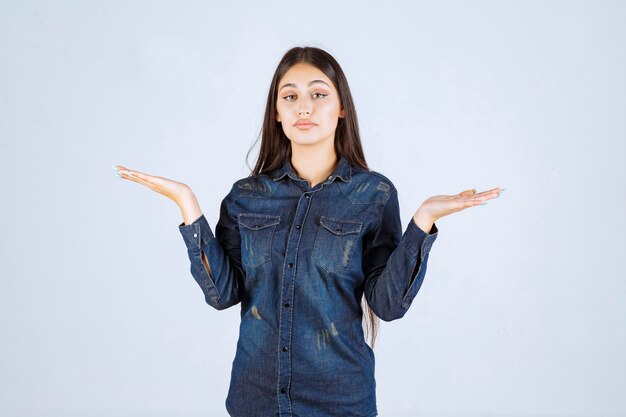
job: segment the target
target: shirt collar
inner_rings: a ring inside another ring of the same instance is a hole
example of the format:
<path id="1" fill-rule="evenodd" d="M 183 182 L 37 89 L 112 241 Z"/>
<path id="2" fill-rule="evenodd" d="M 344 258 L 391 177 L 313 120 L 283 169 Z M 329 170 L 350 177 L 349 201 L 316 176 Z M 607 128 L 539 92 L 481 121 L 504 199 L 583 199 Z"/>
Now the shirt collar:
<path id="1" fill-rule="evenodd" d="M 331 182 L 337 177 L 341 179 L 345 182 L 351 182 L 351 168 L 350 164 L 345 157 L 341 156 L 333 171 L 327 180 Z M 280 168 L 275 173 L 272 178 L 275 182 L 287 175 L 294 180 L 303 180 L 296 173 L 291 164 L 289 156 Z"/>

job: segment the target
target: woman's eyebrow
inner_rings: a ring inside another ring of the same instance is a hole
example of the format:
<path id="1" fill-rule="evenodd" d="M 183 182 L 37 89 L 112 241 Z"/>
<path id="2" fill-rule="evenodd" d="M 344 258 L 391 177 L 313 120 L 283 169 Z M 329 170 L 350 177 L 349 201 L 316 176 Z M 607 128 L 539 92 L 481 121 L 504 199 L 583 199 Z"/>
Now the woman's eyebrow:
<path id="1" fill-rule="evenodd" d="M 321 83 L 325 84 L 330 88 L 327 83 L 322 80 L 314 80 L 310 82 L 309 82 L 308 86 L 310 86 L 315 83 Z M 296 87 L 296 84 L 292 83 L 287 83 L 280 87 L 279 91 L 286 87 Z"/>

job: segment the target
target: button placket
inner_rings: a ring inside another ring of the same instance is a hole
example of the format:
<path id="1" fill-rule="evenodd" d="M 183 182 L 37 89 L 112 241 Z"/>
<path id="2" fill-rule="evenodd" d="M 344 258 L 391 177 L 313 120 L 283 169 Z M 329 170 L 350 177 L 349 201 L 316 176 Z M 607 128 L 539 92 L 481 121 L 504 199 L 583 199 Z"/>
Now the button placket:
<path id="1" fill-rule="evenodd" d="M 283 307 L 279 319 L 279 338 L 281 346 L 281 353 L 285 353 L 279 355 L 278 378 L 278 384 L 281 394 L 288 394 L 279 396 L 280 410 L 291 410 L 290 400 L 287 390 L 291 383 L 292 355 L 290 355 L 290 348 L 293 329 L 293 309 L 289 308 L 293 305 L 293 291 L 297 268 L 296 267 L 298 254 L 297 251 L 300 241 L 303 228 L 303 222 L 306 217 L 310 204 L 309 205 L 311 195 L 307 192 L 302 199 L 301 195 L 296 208 L 294 222 L 296 226 L 291 229 L 287 239 L 287 246 L 284 259 L 288 259 L 292 262 L 287 262 L 283 270 L 283 276 L 281 286 L 281 299 Z"/>

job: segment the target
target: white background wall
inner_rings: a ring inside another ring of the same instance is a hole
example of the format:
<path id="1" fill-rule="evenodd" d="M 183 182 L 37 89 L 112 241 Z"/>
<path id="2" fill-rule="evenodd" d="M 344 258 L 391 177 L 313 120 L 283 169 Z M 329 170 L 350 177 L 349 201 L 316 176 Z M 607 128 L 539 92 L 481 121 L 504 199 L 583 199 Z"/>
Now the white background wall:
<path id="1" fill-rule="evenodd" d="M 226 416 L 224 405 L 237 338 L 240 306 L 219 312 L 208 306 L 189 271 L 186 249 L 176 226 L 183 220 L 174 203 L 142 186 L 116 178 L 111 165 L 120 165 L 185 182 L 193 188 L 212 227 L 217 221 L 220 202 L 234 181 L 249 174 L 244 157 L 259 132 L 270 78 L 283 52 L 296 45 L 319 46 L 334 54 L 346 73 L 355 99 L 368 163 L 397 185 L 405 227 L 420 203 L 431 195 L 502 186 L 507 189 L 498 200 L 441 219 L 425 282 L 409 313 L 401 320 L 383 324 L 375 350 L 380 417 L 448 415 L 599 416 L 626 415 L 626 275 L 624 271 L 625 236 L 626 4 L 618 1 L 396 2 L 268 2 L 62 1 L 0 1 L 0 172 L 1 176 L 0 415 L 14 416 Z M 247 162 L 253 165 L 257 147 Z"/>

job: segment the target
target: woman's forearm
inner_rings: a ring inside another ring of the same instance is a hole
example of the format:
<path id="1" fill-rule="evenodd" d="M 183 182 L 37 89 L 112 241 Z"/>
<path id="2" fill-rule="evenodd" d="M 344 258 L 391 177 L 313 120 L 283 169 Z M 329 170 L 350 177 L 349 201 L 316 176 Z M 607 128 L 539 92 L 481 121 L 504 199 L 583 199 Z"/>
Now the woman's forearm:
<path id="1" fill-rule="evenodd" d="M 433 224 L 436 220 L 423 212 L 420 207 L 413 217 L 413 221 L 417 224 L 417 226 L 421 229 L 428 234 L 429 234 L 432 229 Z"/>
<path id="2" fill-rule="evenodd" d="M 176 202 L 180 209 L 185 225 L 189 225 L 199 218 L 202 214 L 202 212 L 196 197 L 191 189 L 187 192 L 185 192 L 181 198 Z"/>

